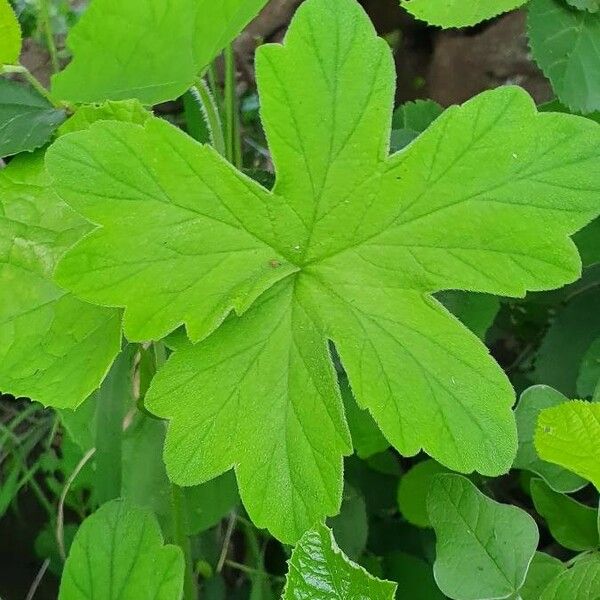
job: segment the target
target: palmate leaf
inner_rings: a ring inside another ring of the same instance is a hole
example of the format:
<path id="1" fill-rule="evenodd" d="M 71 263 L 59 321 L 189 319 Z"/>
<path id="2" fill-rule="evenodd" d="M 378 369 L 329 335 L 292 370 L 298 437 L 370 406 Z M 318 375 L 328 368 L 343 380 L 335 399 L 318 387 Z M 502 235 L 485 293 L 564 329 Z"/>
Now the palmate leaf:
<path id="1" fill-rule="evenodd" d="M 293 551 L 289 563 L 289 571 L 282 600 L 358 600 L 393 600 L 396 587 L 395 583 L 380 580 L 372 576 L 360 566 L 350 561 L 339 549 L 330 530 L 323 524 L 304 534 Z"/>
<path id="2" fill-rule="evenodd" d="M 264 6 L 266 0 L 167 0 L 93 0 L 90 7 L 76 26 L 71 30 L 67 42 L 75 57 L 65 70 L 53 77 L 52 92 L 56 98 L 78 102 L 94 102 L 135 98 L 146 104 L 154 104 L 177 97 L 190 87 L 196 77 Z"/>
<path id="3" fill-rule="evenodd" d="M 152 598 L 156 600 L 174 600 L 182 596 L 184 563 L 181 549 L 172 545 L 164 545 L 158 522 L 151 512 L 119 499 L 105 504 L 82 523 L 74 539 L 64 570 L 60 587 L 59 600 L 137 600 Z"/>
<path id="4" fill-rule="evenodd" d="M 105 375 L 120 346 L 120 311 L 87 304 L 57 286 L 50 278 L 59 256 L 89 229 L 89 225 L 60 200 L 49 188 L 43 165 L 43 155 L 39 154 L 15 158 L 0 174 L 0 389 L 5 392 L 25 396 L 56 407 L 75 407 L 98 386 Z"/>
<path id="5" fill-rule="evenodd" d="M 5 64 L 14 64 L 18 61 L 21 50 L 21 32 L 19 23 L 13 10 L 8 0 L 0 0 L 0 65 Z"/>
<path id="6" fill-rule="evenodd" d="M 528 0 L 404 0 L 403 5 L 407 11 L 417 18 L 430 24 L 447 28 L 471 26 L 524 5 Z"/>
<path id="7" fill-rule="evenodd" d="M 516 451 L 513 389 L 482 343 L 430 295 L 448 288 L 518 296 L 577 279 L 581 263 L 569 236 L 600 211 L 600 128 L 593 122 L 569 115 L 538 114 L 528 95 L 511 86 L 483 94 L 461 107 L 451 108 L 403 152 L 388 157 L 394 88 L 393 61 L 387 44 L 377 38 L 369 19 L 354 0 L 309 0 L 300 6 L 283 45 L 266 45 L 258 51 L 257 69 L 264 123 L 277 174 L 275 189 L 270 193 L 237 172 L 210 148 L 201 146 L 166 123 L 151 119 L 143 126 L 98 122 L 87 131 L 65 136 L 49 150 L 47 163 L 59 195 L 99 227 L 65 256 L 57 272 L 58 281 L 90 302 L 125 307 L 125 332 L 130 340 L 158 339 L 184 323 L 195 346 L 178 349 L 152 383 L 145 402 L 150 411 L 171 420 L 165 454 L 169 477 L 185 486 L 203 482 L 235 466 L 243 501 L 255 523 L 292 542 L 316 522 L 339 509 L 342 486 L 342 455 L 352 451 L 327 342 L 335 343 L 359 406 L 370 410 L 387 439 L 404 455 L 415 455 L 421 448 L 450 469 L 496 475 L 509 469 Z"/>

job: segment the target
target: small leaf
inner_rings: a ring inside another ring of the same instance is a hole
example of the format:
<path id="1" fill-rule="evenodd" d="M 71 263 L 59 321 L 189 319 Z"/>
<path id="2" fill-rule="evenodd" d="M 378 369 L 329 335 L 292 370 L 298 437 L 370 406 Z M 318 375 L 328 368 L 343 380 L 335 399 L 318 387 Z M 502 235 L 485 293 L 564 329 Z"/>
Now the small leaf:
<path id="1" fill-rule="evenodd" d="M 519 448 L 513 467 L 519 469 L 526 469 L 540 476 L 555 490 L 559 492 L 573 492 L 585 486 L 587 482 L 575 474 L 559 466 L 540 459 L 534 445 L 534 439 L 537 421 L 541 410 L 564 403 L 568 399 L 559 392 L 548 386 L 542 385 L 535 385 L 524 391 L 515 410 L 515 416 L 517 421 Z"/>
<path id="2" fill-rule="evenodd" d="M 519 592 L 520 600 L 540 600 L 541 593 L 547 587 L 549 583 L 564 571 L 566 567 L 561 561 L 554 557 L 541 552 L 536 552 L 529 567 L 526 580 Z"/>
<path id="3" fill-rule="evenodd" d="M 530 485 L 533 502 L 537 512 L 544 518 L 553 537 L 557 542 L 566 548 L 577 551 L 582 551 L 595 549 L 599 547 L 598 520 L 598 511 L 582 504 L 567 496 L 554 491 L 541 480 L 533 479 Z"/>
<path id="4" fill-rule="evenodd" d="M 59 600 L 113 600 L 117 597 L 121 600 L 136 600 L 151 598 L 158 600 L 173 600 L 180 597 L 182 592 L 184 563 L 181 551 L 177 546 L 164 545 L 160 529 L 152 513 L 122 500 L 115 500 L 105 504 L 82 523 L 76 535 L 66 562 L 60 587 Z"/>
<path id="5" fill-rule="evenodd" d="M 572 110 L 586 113 L 600 110 L 600 48 L 597 43 L 600 36 L 600 14 L 574 10 L 561 0 L 532 0 L 528 6 L 528 27 L 530 44 L 534 59 L 551 82 L 554 90 L 560 100 Z"/>
<path id="6" fill-rule="evenodd" d="M 398 506 L 404 518 L 412 524 L 421 527 L 431 527 L 427 510 L 427 499 L 429 488 L 434 477 L 439 474 L 448 472 L 448 469 L 438 463 L 435 460 L 429 459 L 421 462 L 412 467 L 401 477 L 398 489 Z"/>
<path id="7" fill-rule="evenodd" d="M 378 600 L 393 600 L 396 586 L 393 582 L 378 580 L 358 565 L 352 562 L 340 551 L 328 527 L 321 525 L 304 534 L 294 549 L 289 562 L 289 570 L 282 600 L 357 600 L 361 599 Z"/>
<path id="8" fill-rule="evenodd" d="M 195 78 L 263 7 L 267 0 L 179 0 L 175 10 L 169 0 L 148 0 L 142 4 L 137 0 L 94 0 L 76 26 L 69 33 L 67 43 L 74 57 L 65 70 L 53 77 L 52 90 L 54 97 L 79 103 L 136 98 L 145 104 L 155 104 L 178 97 L 191 86 Z"/>
<path id="9" fill-rule="evenodd" d="M 566 0 L 568 4 L 580 10 L 585 10 L 594 13 L 598 12 L 600 9 L 600 0 Z"/>
<path id="10" fill-rule="evenodd" d="M 52 106 L 48 101 L 31 88 L 22 84 L 6 79 L 0 78 L 0 157 L 8 156 L 27 151 L 32 151 L 47 143 L 56 129 L 66 118 L 65 112 Z"/>
<path id="11" fill-rule="evenodd" d="M 406 146 L 415 139 L 431 125 L 443 112 L 443 108 L 438 104 L 431 100 L 417 100 L 400 105 L 394 112 L 392 119 L 392 127 L 391 148 L 393 152 L 400 150 Z"/>
<path id="12" fill-rule="evenodd" d="M 447 0 L 443 2 L 430 0 L 404 0 L 403 5 L 407 11 L 417 18 L 430 24 L 446 28 L 462 27 L 475 25 L 485 20 L 490 19 L 500 14 L 514 9 L 524 4 L 528 0 L 488 0 L 484 2 L 480 0 Z"/>
<path id="13" fill-rule="evenodd" d="M 434 570 L 437 583 L 443 592 L 455 600 L 476 600 L 509 598 L 518 591 L 524 582 L 528 567 L 537 547 L 539 536 L 535 522 L 527 513 L 516 507 L 498 503 L 485 496 L 466 478 L 453 474 L 443 474 L 435 477 L 430 487 L 428 502 L 429 517 L 437 536 L 437 554 Z"/>
<path id="14" fill-rule="evenodd" d="M 563 466 L 591 482 L 600 490 L 600 463 L 597 459 L 600 455 L 600 403 L 590 403 L 585 401 L 576 400 L 543 410 L 540 414 L 535 436 L 535 446 L 540 457 L 547 461 Z"/>
<path id="15" fill-rule="evenodd" d="M 538 600 L 600 600 L 600 554 L 594 553 L 589 555 L 578 558 L 570 568 L 557 576 L 550 583 L 544 590 Z"/>
<path id="16" fill-rule="evenodd" d="M 0 0 L 0 65 L 5 64 L 15 64 L 18 62 L 21 50 L 21 30 L 16 16 L 8 0 Z"/>
<path id="17" fill-rule="evenodd" d="M 142 125 L 153 115 L 147 110 L 137 100 L 109 101 L 99 104 L 88 104 L 77 107 L 76 111 L 66 122 L 61 125 L 58 131 L 60 136 L 65 134 L 88 129 L 93 123 L 104 120 L 110 120 L 133 123 Z"/>
<path id="18" fill-rule="evenodd" d="M 585 354 L 581 365 L 577 382 L 577 390 L 578 394 L 581 398 L 590 397 L 595 397 L 596 392 L 600 393 L 600 338 L 597 338 L 589 347 Z"/>
<path id="19" fill-rule="evenodd" d="M 26 396 L 55 407 L 75 408 L 99 386 L 120 347 L 120 311 L 87 304 L 58 287 L 50 278 L 57 260 L 64 251 L 89 230 L 89 226 L 56 196 L 48 187 L 41 154 L 15 158 L 0 174 L 0 389 L 18 396 Z"/>

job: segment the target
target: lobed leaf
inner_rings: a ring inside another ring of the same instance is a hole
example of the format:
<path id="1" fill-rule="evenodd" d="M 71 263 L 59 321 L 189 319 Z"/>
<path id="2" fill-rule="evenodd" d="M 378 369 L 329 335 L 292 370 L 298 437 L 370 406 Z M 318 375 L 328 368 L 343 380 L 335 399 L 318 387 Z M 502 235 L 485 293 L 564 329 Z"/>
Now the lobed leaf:
<path id="1" fill-rule="evenodd" d="M 600 490 L 600 464 L 597 459 L 600 454 L 600 404 L 578 400 L 574 400 L 542 411 L 539 418 L 535 436 L 535 446 L 541 458 L 564 467 L 593 483 Z"/>
<path id="2" fill-rule="evenodd" d="M 415 17 L 432 25 L 449 28 L 472 26 L 523 5 L 528 0 L 448 0 L 435 2 L 431 0 L 404 0 L 403 5 L 405 9 Z"/>
<path id="3" fill-rule="evenodd" d="M 75 102 L 96 102 L 136 98 L 145 104 L 154 104 L 176 98 L 191 86 L 197 76 L 264 6 L 267 0 L 177 0 L 149 0 L 141 4 L 138 0 L 93 0 L 85 14 L 69 34 L 67 43 L 75 57 L 65 70 L 53 77 L 52 92 L 55 97 Z"/>
<path id="4" fill-rule="evenodd" d="M 338 548 L 330 530 L 323 524 L 304 534 L 294 549 L 289 562 L 289 570 L 282 600 L 303 600 L 309 598 L 313 600 L 347 600 L 352 599 L 393 600 L 396 588 L 396 584 L 378 579 L 372 576 L 360 566 L 350 561 Z"/>
<path id="5" fill-rule="evenodd" d="M 539 539 L 539 533 L 534 520 L 524 511 L 514 506 L 497 503 L 483 495 L 467 478 L 454 474 L 443 474 L 435 477 L 430 487 L 428 498 L 429 517 L 437 538 L 434 572 L 438 585 L 443 592 L 455 600 L 472 600 L 497 599 L 513 597 L 523 585 L 529 565 L 534 555 Z"/>
<path id="6" fill-rule="evenodd" d="M 406 149 L 389 157 L 394 71 L 390 48 L 376 34 L 368 17 L 354 0 L 307 0 L 297 11 L 283 45 L 269 43 L 258 50 L 257 71 L 263 120 L 276 171 L 275 189 L 267 191 L 237 172 L 211 149 L 201 146 L 167 124 L 150 118 L 143 126 L 98 122 L 87 131 L 64 136 L 49 150 L 47 164 L 59 195 L 99 227 L 65 255 L 57 271 L 58 281 L 82 297 L 104 305 L 125 307 L 125 332 L 136 341 L 161 338 L 184 323 L 194 346 L 181 345 L 155 378 L 146 398 L 148 409 L 171 421 L 164 454 L 170 477 L 183 485 L 202 483 L 234 466 L 243 500 L 253 521 L 286 541 L 295 541 L 317 521 L 340 509 L 343 455 L 352 452 L 328 344 L 334 343 L 359 407 L 370 411 L 387 439 L 405 456 L 423 449 L 448 468 L 497 475 L 510 469 L 517 446 L 512 387 L 483 344 L 430 295 L 448 288 L 513 296 L 558 286 L 577 278 L 582 264 L 569 236 L 599 214 L 600 128 L 590 120 L 563 114 L 538 114 L 529 96 L 512 86 L 485 93 L 462 106 L 449 109 Z"/>
<path id="7" fill-rule="evenodd" d="M 63 572 L 58 600 L 138 600 L 142 598 L 153 598 L 157 600 L 172 600 L 180 597 L 183 589 L 184 560 L 180 548 L 172 545 L 164 545 L 159 526 L 152 513 L 123 500 L 115 500 L 105 504 L 82 523 L 75 537 Z"/>

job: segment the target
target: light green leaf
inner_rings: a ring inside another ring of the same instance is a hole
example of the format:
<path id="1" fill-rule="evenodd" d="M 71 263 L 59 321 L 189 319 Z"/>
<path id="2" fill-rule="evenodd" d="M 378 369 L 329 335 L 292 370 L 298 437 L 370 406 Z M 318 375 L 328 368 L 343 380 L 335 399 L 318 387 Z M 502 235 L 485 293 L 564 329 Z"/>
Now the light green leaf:
<path id="1" fill-rule="evenodd" d="M 437 584 L 443 592 L 455 600 L 476 600 L 510 598 L 523 585 L 528 568 L 537 547 L 539 536 L 535 521 L 524 511 L 516 507 L 498 503 L 485 496 L 466 478 L 453 474 L 443 474 L 435 477 L 430 487 L 428 502 L 429 517 L 437 536 L 437 553 L 434 571 Z"/>
<path id="2" fill-rule="evenodd" d="M 404 0 L 403 5 L 407 11 L 417 18 L 433 25 L 449 28 L 471 26 L 523 5 L 528 0 L 447 0 L 443 1 L 437 0 Z"/>
<path id="3" fill-rule="evenodd" d="M 59 129 L 59 134 L 62 135 L 88 129 L 93 123 L 104 120 L 110 120 L 126 122 L 142 125 L 146 122 L 151 115 L 137 100 L 113 101 L 110 100 L 100 104 L 90 104 L 79 106 L 74 113 Z"/>
<path id="4" fill-rule="evenodd" d="M 0 0 L 0 65 L 5 64 L 17 64 L 21 50 L 21 29 L 15 14 L 8 0 Z"/>
<path id="5" fill-rule="evenodd" d="M 497 475 L 510 469 L 517 445 L 511 384 L 480 341 L 430 295 L 447 288 L 514 296 L 559 285 L 578 278 L 581 262 L 569 237 L 600 211 L 600 126 L 588 120 L 563 114 L 538 115 L 530 98 L 521 89 L 509 87 L 491 91 L 446 112 L 406 150 L 388 157 L 395 74 L 391 51 L 354 0 L 306 0 L 297 11 L 283 45 L 265 45 L 258 50 L 257 69 L 263 120 L 278 180 L 270 193 L 240 174 L 211 149 L 200 146 L 166 123 L 151 119 L 142 127 L 119 123 L 96 123 L 89 130 L 62 137 L 49 151 L 47 163 L 59 194 L 99 227 L 65 255 L 57 272 L 58 281 L 84 298 L 102 304 L 124 307 L 127 338 L 138 341 L 160 338 L 184 323 L 195 347 L 177 350 L 155 378 L 145 402 L 150 410 L 171 421 L 164 454 L 171 479 L 186 485 L 201 483 L 235 466 L 242 498 L 253 521 L 292 542 L 317 521 L 339 510 L 342 483 L 341 456 L 352 451 L 329 354 L 329 340 L 335 344 L 359 407 L 369 409 L 386 438 L 405 456 L 423 450 L 451 469 Z"/>
<path id="6" fill-rule="evenodd" d="M 49 142 L 54 132 L 66 117 L 64 110 L 57 109 L 30 87 L 10 80 L 0 78 L 0 157 L 5 157 L 27 151 L 32 151 Z"/>
<path id="7" fill-rule="evenodd" d="M 535 446 L 540 457 L 547 461 L 563 466 L 591 482 L 600 490 L 600 463 L 597 459 L 600 455 L 600 403 L 590 403 L 585 401 L 575 400 L 561 405 L 543 410 L 540 414 L 535 436 Z"/>
<path id="8" fill-rule="evenodd" d="M 573 492 L 585 486 L 587 482 L 575 474 L 559 466 L 540 459 L 534 445 L 534 437 L 538 418 L 541 410 L 566 402 L 567 398 L 559 392 L 548 386 L 542 385 L 535 385 L 524 391 L 515 410 L 515 415 L 517 422 L 519 445 L 518 453 L 513 464 L 514 468 L 528 470 L 540 476 L 555 490 L 559 492 Z"/>
<path id="9" fill-rule="evenodd" d="M 572 567 L 560 574 L 554 579 L 550 583 L 544 590 L 538 600 L 600 600 L 600 554 L 595 553 L 579 558 Z"/>
<path id="10" fill-rule="evenodd" d="M 83 522 L 76 535 L 66 562 L 60 587 L 59 600 L 139 600 L 143 598 L 153 598 L 157 600 L 173 600 L 180 597 L 182 592 L 184 563 L 181 551 L 177 546 L 164 545 L 160 529 L 152 513 L 122 500 L 115 500 L 105 504 Z"/>
<path id="11" fill-rule="evenodd" d="M 412 524 L 421 527 L 431 527 L 427 510 L 427 499 L 429 488 L 434 477 L 439 474 L 448 472 L 448 469 L 433 460 L 429 459 L 415 465 L 402 476 L 398 488 L 398 506 L 404 518 Z"/>
<path id="12" fill-rule="evenodd" d="M 531 483 L 531 493 L 536 510 L 546 521 L 552 535 L 557 542 L 566 548 L 577 551 L 584 551 L 598 548 L 599 542 L 599 537 L 597 524 L 598 520 L 598 511 L 582 504 L 567 496 L 554 491 L 550 488 L 540 479 L 533 479 Z"/>
<path id="13" fill-rule="evenodd" d="M 585 354 L 580 367 L 579 375 L 577 381 L 577 392 L 582 398 L 587 397 L 594 397 L 597 390 L 600 394 L 600 338 L 597 338 L 589 347 Z"/>
<path id="14" fill-rule="evenodd" d="M 566 0 L 568 4 L 580 10 L 585 10 L 594 13 L 598 12 L 600 9 L 600 0 Z"/>
<path id="15" fill-rule="evenodd" d="M 587 113 L 600 109 L 600 48 L 597 43 L 600 33 L 600 14 L 575 10 L 562 0 L 531 0 L 528 6 L 528 25 L 530 46 L 535 60 L 552 83 L 553 88 L 559 99 L 572 110 Z"/>
<path id="16" fill-rule="evenodd" d="M 541 552 L 536 552 L 529 567 L 526 580 L 519 593 L 521 600 L 539 600 L 542 592 L 552 580 L 566 570 L 566 566 L 561 561 L 554 557 Z"/>
<path id="17" fill-rule="evenodd" d="M 66 42 L 75 57 L 65 70 L 53 77 L 52 92 L 55 97 L 75 102 L 96 102 L 136 98 L 146 105 L 176 98 L 191 86 L 197 76 L 264 6 L 266 0 L 180 0 L 175 9 L 170 0 L 149 0 L 141 4 L 138 0 L 93 0 L 85 14 L 69 34 Z"/>
<path id="18" fill-rule="evenodd" d="M 352 562 L 340 551 L 328 527 L 321 525 L 304 534 L 293 551 L 289 563 L 289 570 L 282 600 L 353 600 L 365 599 L 374 600 L 393 600 L 396 586 L 393 582 L 378 580 L 358 565 Z"/>
<path id="19" fill-rule="evenodd" d="M 0 389 L 18 396 L 26 396 L 51 406 L 74 408 L 99 386 L 120 347 L 120 316 L 118 311 L 86 304 L 52 283 L 50 276 L 59 256 L 89 229 L 88 225 L 56 196 L 48 187 L 41 154 L 16 158 L 0 174 Z"/>

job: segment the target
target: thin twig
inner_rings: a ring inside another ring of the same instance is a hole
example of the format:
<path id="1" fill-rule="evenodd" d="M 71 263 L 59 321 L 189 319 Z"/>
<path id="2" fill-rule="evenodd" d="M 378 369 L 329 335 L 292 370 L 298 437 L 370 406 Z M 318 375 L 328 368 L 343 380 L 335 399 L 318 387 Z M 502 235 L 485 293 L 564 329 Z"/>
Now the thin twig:
<path id="1" fill-rule="evenodd" d="M 216 573 L 220 573 L 222 570 L 225 563 L 234 529 L 236 521 L 237 515 L 235 511 L 231 512 L 225 535 L 224 541 L 219 559 L 216 568 Z"/>
<path id="2" fill-rule="evenodd" d="M 45 559 L 36 576 L 30 587 L 25 600 L 32 600 L 50 564 L 50 559 Z"/>
<path id="3" fill-rule="evenodd" d="M 56 527 L 56 538 L 60 555 L 63 561 L 66 560 L 66 554 L 64 542 L 64 505 L 68 492 L 76 477 L 91 458 L 96 451 L 96 448 L 90 448 L 79 462 L 67 480 L 63 489 L 59 500 Z"/>

